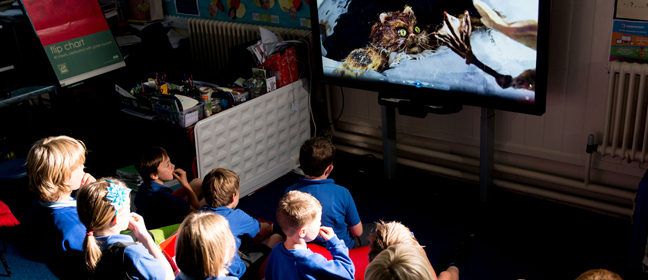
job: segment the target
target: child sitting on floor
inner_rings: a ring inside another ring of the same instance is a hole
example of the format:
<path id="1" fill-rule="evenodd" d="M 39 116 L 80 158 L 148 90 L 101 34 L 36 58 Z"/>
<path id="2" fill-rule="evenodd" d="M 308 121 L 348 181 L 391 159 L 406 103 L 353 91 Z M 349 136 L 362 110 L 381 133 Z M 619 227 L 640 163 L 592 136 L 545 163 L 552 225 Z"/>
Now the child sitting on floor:
<path id="1" fill-rule="evenodd" d="M 40 227 L 38 231 L 44 235 L 47 251 L 47 262 L 48 266 L 56 276 L 62 279 L 83 279 L 85 271 L 83 264 L 82 242 L 85 236 L 86 227 L 79 221 L 77 213 L 77 202 L 71 195 L 73 191 L 95 181 L 94 177 L 84 171 L 85 156 L 87 152 L 83 142 L 67 136 L 58 136 L 41 139 L 33 144 L 28 154 L 26 162 L 26 168 L 29 180 L 29 189 L 36 196 L 36 200 L 32 207 L 31 213 L 32 225 Z"/>
<path id="2" fill-rule="evenodd" d="M 406 244 L 414 246 L 421 252 L 408 253 L 405 251 L 411 250 L 411 246 L 400 250 L 391 250 L 388 257 L 382 258 L 381 265 L 388 265 L 392 262 L 396 262 L 403 266 L 401 258 L 419 261 L 414 255 L 421 253 L 425 258 L 425 262 L 434 276 L 433 278 L 406 278 L 409 279 L 436 279 L 436 274 L 429 261 L 425 252 L 414 236 L 410 229 L 399 222 L 394 221 L 386 223 L 382 221 L 375 223 L 375 231 L 368 236 L 370 250 L 368 255 L 370 263 L 366 270 L 368 274 L 370 268 L 377 257 L 384 251 L 394 245 L 399 244 Z M 457 243 L 450 255 L 451 261 L 446 270 L 440 273 L 438 279 L 449 280 L 459 280 L 459 267 L 464 263 L 471 246 L 473 235 L 470 238 Z M 418 266 L 421 264 L 413 263 L 407 265 Z M 392 279 L 378 277 L 372 279 Z M 411 268 L 405 267 L 400 267 L 405 270 Z M 366 274 L 365 279 L 368 279 Z"/>
<path id="3" fill-rule="evenodd" d="M 328 177 L 333 169 L 333 162 L 336 150 L 335 147 L 328 138 L 320 137 L 315 137 L 305 141 L 300 150 L 299 160 L 301 168 L 305 174 L 305 178 L 300 178 L 300 181 L 287 189 L 286 193 L 293 190 L 296 190 L 308 193 L 314 196 L 322 205 L 322 225 L 333 228 L 338 238 L 344 241 L 347 248 L 356 248 L 368 245 L 366 237 L 368 232 L 364 231 L 354 200 L 349 191 L 345 188 L 334 183 L 334 179 L 329 179 Z M 322 246 L 326 246 L 326 242 L 318 237 L 313 243 Z"/>
<path id="4" fill-rule="evenodd" d="M 83 244 L 86 268 L 93 279 L 174 279 L 174 274 L 169 263 L 157 246 L 153 238 L 148 232 L 141 216 L 130 212 L 130 190 L 122 182 L 112 178 L 105 178 L 82 188 L 77 195 L 78 200 L 79 218 L 86 227 L 87 231 Z M 131 236 L 119 234 L 120 232 L 130 228 L 141 243 L 135 243 Z"/>
<path id="5" fill-rule="evenodd" d="M 243 279 L 256 279 L 261 264 L 274 246 L 283 239 L 279 234 L 272 234 L 272 228 L 271 224 L 258 221 L 240 209 L 235 209 L 239 201 L 239 176 L 233 171 L 223 168 L 215 168 L 205 176 L 202 186 L 202 191 L 205 196 L 206 205 L 201 208 L 200 211 L 212 212 L 221 215 L 227 219 L 231 230 L 236 240 L 236 249 L 241 251 L 241 256 L 236 255 L 228 268 L 230 275 Z M 250 270 L 250 273 L 243 273 Z"/>
<path id="6" fill-rule="evenodd" d="M 272 250 L 267 262 L 265 273 L 265 280 L 320 279 L 354 279 L 355 267 L 348 254 L 348 249 L 342 240 L 338 239 L 331 227 L 321 227 L 322 206 L 312 195 L 298 191 L 289 191 L 280 201 L 277 210 L 277 219 L 280 226 L 286 235 L 286 241 L 278 243 Z M 327 243 L 327 249 L 334 258 L 330 261 L 321 255 L 313 252 L 308 248 L 306 243 L 313 240 L 320 235 Z"/>
<path id="7" fill-rule="evenodd" d="M 176 262 L 181 272 L 176 276 L 176 280 L 201 280 L 205 279 L 216 280 L 235 280 L 239 278 L 231 276 L 226 276 L 228 273 L 227 267 L 236 253 L 236 244 L 226 218 L 220 215 L 207 212 L 191 213 L 185 218 L 178 231 L 176 245 Z"/>
<path id="8" fill-rule="evenodd" d="M 377 255 L 367 267 L 365 273 L 365 280 L 390 280 L 394 279 L 405 280 L 435 280 L 437 279 L 433 269 L 429 262 L 425 253 L 420 246 L 404 243 L 398 243 L 390 246 Z"/>
<path id="9" fill-rule="evenodd" d="M 151 147 L 144 150 L 135 165 L 136 169 L 144 181 L 139 187 L 134 200 L 136 211 L 145 219 L 147 228 L 157 228 L 169 225 L 181 223 L 188 214 L 199 209 L 206 202 L 200 201 L 202 180 L 197 178 L 188 183 L 185 171 L 174 166 L 171 162 L 166 150 L 160 147 Z M 174 193 L 170 188 L 163 185 L 165 181 L 170 181 L 176 178 L 182 186 L 182 187 Z"/>

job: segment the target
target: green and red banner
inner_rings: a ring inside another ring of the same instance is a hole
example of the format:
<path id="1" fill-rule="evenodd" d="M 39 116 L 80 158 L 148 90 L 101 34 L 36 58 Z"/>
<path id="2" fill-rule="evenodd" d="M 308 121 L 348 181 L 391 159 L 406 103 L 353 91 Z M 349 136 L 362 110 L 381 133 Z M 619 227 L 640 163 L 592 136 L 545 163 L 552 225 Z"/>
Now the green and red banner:
<path id="1" fill-rule="evenodd" d="M 125 66 L 123 58 L 106 21 L 98 1 L 86 0 L 22 0 L 24 6 L 30 20 L 42 44 L 59 81 L 62 86 L 69 85 Z"/>

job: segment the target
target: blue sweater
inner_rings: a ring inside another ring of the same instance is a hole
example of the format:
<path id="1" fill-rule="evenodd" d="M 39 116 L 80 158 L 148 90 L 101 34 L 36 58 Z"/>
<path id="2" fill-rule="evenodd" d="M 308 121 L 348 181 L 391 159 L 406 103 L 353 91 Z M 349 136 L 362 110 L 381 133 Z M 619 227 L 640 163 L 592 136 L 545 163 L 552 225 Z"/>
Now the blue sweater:
<path id="1" fill-rule="evenodd" d="M 286 193 L 293 190 L 296 190 L 311 194 L 319 201 L 322 207 L 322 216 L 321 220 L 322 226 L 332 227 L 338 238 L 344 241 L 347 248 L 354 248 L 354 241 L 348 227 L 358 225 L 361 221 L 354 201 L 349 191 L 345 188 L 334 183 L 334 179 L 314 180 L 309 180 L 301 177 L 299 182 L 286 189 Z M 312 243 L 325 247 L 326 243 L 319 235 Z"/>
<path id="2" fill-rule="evenodd" d="M 355 267 L 348 254 L 348 250 L 343 241 L 339 239 L 336 236 L 327 241 L 327 248 L 333 256 L 333 260 L 329 261 L 321 255 L 313 252 L 309 249 L 303 249 L 289 250 L 284 247 L 284 242 L 280 242 L 272 249 L 267 262 L 265 273 L 265 280 L 287 280 L 310 279 L 354 279 Z"/>
<path id="3" fill-rule="evenodd" d="M 77 211 L 75 199 L 71 198 L 67 201 L 47 203 L 37 202 L 32 206 L 32 217 L 34 224 L 42 226 L 44 230 L 42 233 L 45 237 L 47 246 L 47 264 L 51 271 L 58 277 L 62 279 L 82 279 L 87 271 L 84 265 L 85 261 L 84 258 L 82 245 L 85 237 L 86 227 L 80 222 Z"/>

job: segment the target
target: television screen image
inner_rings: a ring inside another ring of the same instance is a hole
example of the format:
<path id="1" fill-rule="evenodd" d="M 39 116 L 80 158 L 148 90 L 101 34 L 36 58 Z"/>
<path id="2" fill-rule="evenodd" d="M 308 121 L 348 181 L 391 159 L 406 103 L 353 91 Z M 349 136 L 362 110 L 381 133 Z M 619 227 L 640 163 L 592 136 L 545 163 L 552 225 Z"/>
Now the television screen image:
<path id="1" fill-rule="evenodd" d="M 316 39 L 320 45 L 315 52 L 321 52 L 321 65 L 316 68 L 323 82 L 383 92 L 392 91 L 397 96 L 407 98 L 407 94 L 428 100 L 436 98 L 472 105 L 541 115 L 545 111 L 546 71 L 546 44 L 548 21 L 548 3 L 542 0 L 452 0 L 385 1 L 369 0 L 320 0 L 312 10 L 312 17 L 319 23 Z M 547 24 L 542 29 L 538 22 Z"/>

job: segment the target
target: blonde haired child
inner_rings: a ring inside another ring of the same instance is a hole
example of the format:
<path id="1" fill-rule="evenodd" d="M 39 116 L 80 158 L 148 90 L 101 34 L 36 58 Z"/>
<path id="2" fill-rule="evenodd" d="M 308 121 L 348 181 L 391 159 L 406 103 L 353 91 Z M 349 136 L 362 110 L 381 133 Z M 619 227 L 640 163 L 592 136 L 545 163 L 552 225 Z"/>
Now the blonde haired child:
<path id="1" fill-rule="evenodd" d="M 236 245 L 232 233 L 229 228 L 229 222 L 222 216 L 217 214 L 206 212 L 190 213 L 182 223 L 178 231 L 176 243 L 176 262 L 181 272 L 176 276 L 176 280 L 211 279 L 218 280 L 239 279 L 232 276 L 226 276 L 228 272 L 227 267 L 236 253 Z"/>
<path id="2" fill-rule="evenodd" d="M 425 252 L 414 236 L 410 229 L 399 222 L 394 221 L 385 223 L 382 221 L 375 223 L 375 230 L 368 236 L 370 250 L 368 256 L 370 263 L 366 270 L 366 274 L 369 272 L 369 268 L 377 259 L 384 252 L 390 248 L 388 256 L 383 256 L 380 262 L 372 268 L 372 279 L 437 279 L 436 274 L 429 261 Z M 446 270 L 440 273 L 438 279 L 445 280 L 459 280 L 459 268 L 452 263 Z M 386 272 L 383 266 L 388 268 L 391 266 L 404 270 L 392 276 L 378 275 Z M 417 278 L 417 275 L 427 275 L 421 267 L 424 262 L 434 277 L 428 278 Z M 415 276 L 408 278 L 399 278 L 403 272 L 412 269 L 419 269 L 413 272 Z M 396 245 L 411 245 L 406 247 L 401 247 L 397 250 L 393 248 Z M 414 263 L 406 263 L 411 260 Z"/>
<path id="3" fill-rule="evenodd" d="M 321 227 L 322 207 L 318 200 L 310 194 L 298 191 L 290 191 L 281 198 L 277 211 L 277 219 L 286 236 L 286 241 L 278 243 L 272 250 L 268 258 L 265 273 L 265 280 L 279 279 L 283 280 L 302 279 L 354 279 L 355 267 L 348 254 L 348 249 L 343 241 L 338 239 L 331 227 Z M 321 255 L 312 252 L 307 246 L 307 242 L 314 240 L 317 236 L 321 236 L 327 243 L 327 249 L 331 254 L 333 258 L 330 262 Z"/>
<path id="4" fill-rule="evenodd" d="M 174 275 L 170 265 L 155 243 L 145 226 L 143 218 L 138 214 L 130 212 L 130 190 L 121 182 L 112 178 L 104 178 L 81 189 L 77 195 L 79 220 L 86 226 L 87 231 L 83 246 L 86 268 L 93 279 L 143 279 L 173 279 Z M 142 243 L 134 243 L 131 236 L 119 234 L 128 228 L 132 230 L 134 234 Z"/>
<path id="5" fill-rule="evenodd" d="M 375 231 L 368 236 L 370 243 L 369 245 L 370 249 L 368 256 L 370 262 L 381 252 L 393 244 L 405 243 L 418 246 L 420 245 L 409 229 L 401 223 L 394 221 L 385 223 L 383 220 L 378 223 L 375 223 Z"/>
<path id="6" fill-rule="evenodd" d="M 365 280 L 390 280 L 394 279 L 405 280 L 437 280 L 436 276 L 429 262 L 425 253 L 420 246 L 404 243 L 391 245 L 387 248 L 377 255 L 367 267 L 365 271 Z"/>
<path id="7" fill-rule="evenodd" d="M 579 276 L 576 280 L 624 280 L 617 273 L 604 269 L 592 269 L 585 272 Z"/>
<path id="8" fill-rule="evenodd" d="M 33 204 L 31 212 L 31 223 L 35 226 L 46 236 L 47 262 L 48 266 L 57 277 L 64 279 L 81 279 L 85 270 L 83 263 L 82 243 L 85 235 L 85 226 L 80 222 L 77 214 L 76 201 L 71 195 L 73 191 L 95 181 L 94 177 L 83 171 L 86 154 L 86 146 L 82 141 L 66 136 L 55 136 L 41 139 L 33 144 L 27 156 L 26 166 L 29 182 L 29 189 L 35 195 L 37 203 Z"/>

